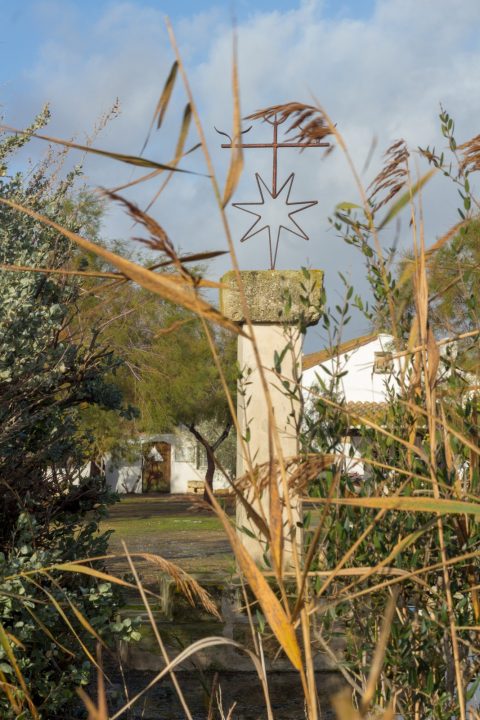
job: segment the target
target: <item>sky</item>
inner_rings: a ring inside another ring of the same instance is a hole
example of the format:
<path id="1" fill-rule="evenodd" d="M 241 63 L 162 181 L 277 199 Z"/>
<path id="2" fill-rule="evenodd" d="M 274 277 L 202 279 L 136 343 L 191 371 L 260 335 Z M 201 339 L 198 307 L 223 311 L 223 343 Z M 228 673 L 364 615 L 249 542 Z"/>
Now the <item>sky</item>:
<path id="1" fill-rule="evenodd" d="M 441 102 L 455 119 L 457 140 L 461 143 L 480 132 L 480 0 L 237 0 L 233 3 L 210 0 L 0 0 L 0 112 L 6 124 L 24 128 L 47 101 L 53 114 L 47 133 L 83 143 L 114 104 L 119 110 L 95 138 L 97 147 L 137 154 L 143 144 L 161 89 L 173 59 L 163 17 L 170 16 L 187 70 L 220 182 L 224 181 L 229 158 L 214 127 L 229 133 L 232 125 L 231 68 L 233 15 L 237 26 L 242 114 L 285 101 L 320 102 L 341 132 L 366 187 L 381 167 L 383 153 L 393 141 L 404 137 L 412 151 L 411 164 L 413 174 L 427 170 L 415 150 L 426 145 L 444 148 L 437 118 Z M 282 183 L 295 171 L 291 201 L 318 200 L 318 204 L 295 216 L 310 240 L 282 233 L 277 267 L 297 269 L 304 265 L 324 269 L 330 304 L 338 302 L 342 288 L 337 274 L 341 272 L 362 292 L 366 292 L 365 273 L 357 252 L 338 238 L 327 220 L 338 202 L 358 202 L 359 196 L 343 153 L 337 148 L 326 157 L 316 149 L 299 154 L 288 149 L 279 158 L 279 179 Z M 181 251 L 225 249 L 225 241 L 208 178 L 176 175 L 151 211 Z M 426 188 L 423 195 L 426 241 L 429 245 L 457 219 L 456 189 L 439 175 Z M 239 243 L 251 224 L 250 216 L 232 207 L 228 210 L 241 268 L 268 268 L 268 242 L 265 232 Z M 167 162 L 172 155 L 186 97 L 178 83 L 162 129 L 154 133 L 144 155 Z M 84 180 L 93 187 L 115 187 L 140 175 L 129 167 L 89 156 L 84 162 Z M 243 176 L 232 202 L 253 202 L 259 200 L 255 171 L 268 180 L 271 171 L 268 151 L 247 151 Z M 108 207 L 104 222 L 104 235 L 128 239 L 132 234 L 131 222 L 116 207 Z M 144 208 L 159 187 L 157 181 L 130 189 L 128 197 Z M 401 250 L 411 245 L 408 218 L 403 216 L 399 233 Z M 184 161 L 183 167 L 206 173 L 201 156 L 197 152 Z M 345 337 L 368 331 L 367 322 L 356 316 Z M 267 128 L 259 124 L 248 133 L 253 142 L 267 139 Z M 36 162 L 47 148 L 34 140 L 27 151 Z M 210 266 L 210 277 L 217 278 L 228 268 L 222 259 Z M 309 334 L 308 349 L 314 350 L 323 341 L 318 333 Z M 377 147 L 367 171 L 361 172 L 374 140 Z M 73 153 L 71 163 L 83 157 Z M 192 130 L 190 142 L 197 142 Z"/>

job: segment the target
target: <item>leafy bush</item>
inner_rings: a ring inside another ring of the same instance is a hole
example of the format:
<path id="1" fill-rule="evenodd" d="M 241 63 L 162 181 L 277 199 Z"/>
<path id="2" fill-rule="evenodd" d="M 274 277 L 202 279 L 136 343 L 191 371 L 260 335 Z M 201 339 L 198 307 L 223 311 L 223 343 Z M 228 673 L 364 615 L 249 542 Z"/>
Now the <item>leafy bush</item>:
<path id="1" fill-rule="evenodd" d="M 34 517 L 22 513 L 17 524 L 14 547 L 8 556 L 0 555 L 0 621 L 5 631 L 15 638 L 8 649 L 0 647 L 0 675 L 2 682 L 18 685 L 15 662 L 27 687 L 29 696 L 41 717 L 51 718 L 65 717 L 65 710 L 69 711 L 69 717 L 84 717 L 84 712 L 79 706 L 76 688 L 87 684 L 91 679 L 91 668 L 95 652 L 95 633 L 107 644 L 117 638 L 136 640 L 139 636 L 132 621 L 113 622 L 121 601 L 119 593 L 112 585 L 85 574 L 61 572 L 51 567 L 92 555 L 101 555 L 107 551 L 108 533 L 98 534 L 99 511 L 86 522 L 82 513 L 59 518 L 51 531 L 49 546 L 37 548 L 36 540 L 38 528 Z M 2 718 L 30 717 L 24 693 L 18 687 L 13 694 L 18 708 L 24 708 L 20 715 L 6 692 L 0 695 L 0 714 Z"/>
<path id="2" fill-rule="evenodd" d="M 359 502 L 374 497 L 395 508 L 395 496 L 413 497 L 411 513 L 334 505 L 325 517 L 321 547 L 315 566 L 318 571 L 338 567 L 370 569 L 364 579 L 338 578 L 325 586 L 320 576 L 314 582 L 313 594 L 328 599 L 328 608 L 319 621 L 322 633 L 329 639 L 341 628 L 345 631 L 345 654 L 341 662 L 361 704 L 362 688 L 366 687 L 379 640 L 384 631 L 389 638 L 374 698 L 381 708 L 393 703 L 403 718 L 438 718 L 444 720 L 460 716 L 478 685 L 480 658 L 476 633 L 480 616 L 478 593 L 478 553 L 480 533 L 478 522 L 466 515 L 436 515 L 436 499 L 478 499 L 478 381 L 471 368 L 478 368 L 479 336 L 473 296 L 466 288 L 471 280 L 471 264 L 458 262 L 453 280 L 450 266 L 442 273 L 442 260 L 458 254 L 459 246 L 470 248 L 478 230 L 478 217 L 465 215 L 466 205 L 459 211 L 465 226 L 440 238 L 429 257 L 418 247 L 399 264 L 397 277 L 392 270 L 393 251 L 387 263 L 376 250 L 374 225 L 383 226 L 374 215 L 382 205 L 375 191 L 386 192 L 382 183 L 392 176 L 388 164 L 373 184 L 370 211 L 339 208 L 333 221 L 338 234 L 361 251 L 375 301 L 369 309 L 348 287 L 344 305 L 324 312 L 324 329 L 331 337 L 333 360 L 327 381 L 322 381 L 317 400 L 306 419 L 304 446 L 308 452 L 338 453 L 338 462 L 311 485 L 310 496 L 321 498 L 342 495 Z M 392 334 L 393 361 L 382 416 L 350 416 L 341 390 L 345 367 L 339 362 L 340 332 L 351 316 L 351 299 L 371 322 Z M 360 478 L 349 472 L 349 457 L 341 457 L 351 427 L 364 470 Z M 424 152 L 429 162 L 453 176 L 452 164 L 429 150 Z M 415 499 L 424 496 L 432 499 L 430 513 L 415 512 Z M 388 630 L 382 631 L 383 618 L 392 600 L 395 608 Z M 463 186 L 469 182 L 461 168 L 453 180 Z M 393 169 L 409 165 L 407 151 Z M 433 292 L 428 295 L 425 256 Z M 452 123 L 443 132 L 450 139 Z M 423 354 L 411 349 L 423 345 Z M 400 182 L 393 196 L 403 188 Z"/>
<path id="3" fill-rule="evenodd" d="M 70 243 L 59 233 L 12 207 L 0 205 L 0 262 L 5 266 L 0 273 L 0 510 L 3 519 L 0 529 L 0 620 L 1 624 L 0 671 L 0 715 L 6 718 L 35 716 L 34 705 L 42 718 L 64 717 L 76 697 L 75 688 L 88 680 L 97 638 L 107 641 L 115 636 L 136 637 L 132 623 L 114 623 L 120 596 L 110 585 L 90 575 L 48 570 L 54 565 L 105 554 L 108 536 L 98 534 L 99 519 L 113 498 L 106 490 L 99 472 L 90 472 L 86 478 L 80 470 L 90 458 L 87 438 L 78 433 L 80 408 L 92 405 L 123 412 L 121 395 L 115 385 L 105 379 L 119 364 L 107 347 L 101 347 L 95 327 L 81 331 L 73 322 L 78 312 L 79 286 L 75 278 L 61 273 L 61 268 L 74 267 L 77 257 Z M 7 158 L 26 143 L 29 135 L 7 139 L 0 143 L 0 196 L 41 213 L 72 230 L 79 231 L 89 223 L 88 209 L 75 202 L 74 185 L 79 169 L 56 183 L 50 156 L 48 166 L 41 164 L 28 175 L 7 175 Z M 48 120 L 47 111 L 32 125 L 31 132 Z M 25 267 L 49 269 L 50 273 L 25 271 Z"/>

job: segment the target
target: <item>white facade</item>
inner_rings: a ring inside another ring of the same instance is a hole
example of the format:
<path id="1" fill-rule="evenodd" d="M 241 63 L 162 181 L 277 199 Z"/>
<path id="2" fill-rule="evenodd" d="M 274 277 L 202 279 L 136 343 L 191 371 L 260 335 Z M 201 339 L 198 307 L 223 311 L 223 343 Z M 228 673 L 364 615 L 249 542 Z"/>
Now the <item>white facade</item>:
<path id="1" fill-rule="evenodd" d="M 330 377 L 322 366 L 332 373 L 348 372 L 339 379 L 338 390 L 346 402 L 367 402 L 382 403 L 388 401 L 388 387 L 395 390 L 397 386 L 393 376 L 400 370 L 400 363 L 398 359 L 393 360 L 393 368 L 388 369 L 387 363 L 385 372 L 378 372 L 378 362 L 382 354 L 392 353 L 393 336 L 385 334 L 380 334 L 363 343 L 360 340 L 355 348 L 355 341 L 344 344 L 349 349 L 343 350 L 341 345 L 337 356 L 325 357 L 320 363 L 305 369 L 303 373 L 302 384 L 307 392 L 319 385 L 319 378 L 328 385 Z M 314 358 L 316 354 L 306 356 L 305 361 L 308 366 L 308 358 Z"/>
<path id="2" fill-rule="evenodd" d="M 128 463 L 125 460 L 118 464 L 112 461 L 111 456 L 105 457 L 105 474 L 108 487 L 113 491 L 120 494 L 129 493 L 142 493 L 142 464 L 141 457 Z"/>
<path id="3" fill-rule="evenodd" d="M 333 355 L 327 351 L 312 354 L 304 358 L 305 369 L 303 373 L 302 383 L 307 412 L 310 403 L 322 394 L 322 381 L 328 389 L 332 380 L 332 375 L 341 375 L 335 388 L 340 400 L 344 402 L 347 409 L 368 417 L 377 403 L 379 407 L 391 399 L 391 394 L 397 392 L 398 384 L 395 378 L 401 369 L 401 360 L 390 357 L 394 351 L 392 335 L 380 334 L 361 337 L 341 345 L 337 354 Z M 340 451 L 344 456 L 347 473 L 361 477 L 365 475 L 366 468 L 362 461 L 361 440 L 354 432 L 343 439 Z"/>
<path id="4" fill-rule="evenodd" d="M 157 435 L 144 438 L 137 442 L 133 441 L 129 460 L 113 461 L 111 457 L 106 457 L 105 462 L 107 484 L 114 491 L 120 494 L 129 493 L 141 494 L 144 490 L 143 485 L 143 461 L 142 442 L 149 442 L 156 441 L 167 443 L 171 446 L 170 459 L 170 494 L 191 492 L 192 483 L 200 483 L 204 481 L 206 468 L 199 461 L 198 445 L 188 432 L 177 431 L 177 433 Z M 218 490 L 228 488 L 228 482 L 221 473 L 216 472 L 214 478 L 214 490 Z"/>

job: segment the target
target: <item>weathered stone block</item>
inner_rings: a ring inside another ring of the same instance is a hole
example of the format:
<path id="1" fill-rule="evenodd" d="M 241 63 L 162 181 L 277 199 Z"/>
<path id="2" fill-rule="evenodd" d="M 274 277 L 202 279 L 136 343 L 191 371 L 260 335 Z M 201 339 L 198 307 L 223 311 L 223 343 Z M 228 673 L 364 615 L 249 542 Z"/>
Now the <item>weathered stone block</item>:
<path id="1" fill-rule="evenodd" d="M 323 270 L 309 270 L 307 276 L 300 270 L 263 270 L 261 271 L 241 271 L 242 286 L 252 322 L 270 324 L 296 324 L 301 317 L 305 318 L 308 325 L 315 325 L 319 320 L 321 309 L 321 296 L 323 285 Z M 230 270 L 221 278 L 221 282 L 225 287 L 220 290 L 220 309 L 225 316 L 238 323 L 245 323 L 245 318 L 235 272 Z M 301 300 L 306 297 L 309 301 Z"/>

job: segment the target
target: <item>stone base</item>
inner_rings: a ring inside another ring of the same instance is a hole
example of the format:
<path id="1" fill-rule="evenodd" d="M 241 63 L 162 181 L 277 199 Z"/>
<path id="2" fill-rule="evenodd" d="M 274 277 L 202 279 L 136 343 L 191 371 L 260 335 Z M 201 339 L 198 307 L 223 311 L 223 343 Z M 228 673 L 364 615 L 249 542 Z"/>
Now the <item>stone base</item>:
<path id="1" fill-rule="evenodd" d="M 169 657 L 173 659 L 185 648 L 201 639 L 214 636 L 228 638 L 253 651 L 254 649 L 248 616 L 243 607 L 244 603 L 243 595 L 237 583 L 219 585 L 217 581 L 199 578 L 200 583 L 209 593 L 221 614 L 221 620 L 209 615 L 201 607 L 192 608 L 183 595 L 177 591 L 171 578 L 165 578 L 168 585 L 163 586 L 163 595 L 169 587 L 170 601 L 162 603 L 164 607 L 158 609 L 151 600 L 151 607 L 156 624 Z M 119 655 L 125 667 L 140 671 L 158 672 L 166 666 L 143 606 L 137 599 L 137 604 L 121 611 L 121 617 L 142 618 L 140 630 L 143 638 L 138 642 L 127 643 L 119 642 Z M 224 672 L 234 669 L 236 673 L 254 674 L 255 670 L 249 655 L 230 645 L 216 645 L 195 653 L 195 666 L 203 671 Z M 269 673 L 292 673 L 291 663 L 280 649 L 277 641 L 268 630 L 262 639 L 265 667 Z M 312 648 L 314 660 L 314 667 L 317 672 L 334 673 L 338 669 L 312 636 Z M 344 642 L 342 638 L 336 638 L 330 645 L 337 656 L 341 658 Z M 188 670 L 192 663 L 188 659 L 177 669 Z M 259 630 L 258 621 L 254 613 L 253 620 L 254 626 Z M 302 646 L 302 638 L 298 631 L 298 641 Z M 150 586 L 153 592 L 158 591 L 155 586 Z"/>

